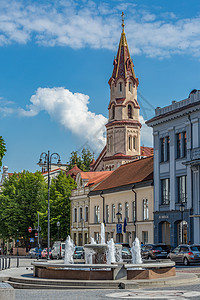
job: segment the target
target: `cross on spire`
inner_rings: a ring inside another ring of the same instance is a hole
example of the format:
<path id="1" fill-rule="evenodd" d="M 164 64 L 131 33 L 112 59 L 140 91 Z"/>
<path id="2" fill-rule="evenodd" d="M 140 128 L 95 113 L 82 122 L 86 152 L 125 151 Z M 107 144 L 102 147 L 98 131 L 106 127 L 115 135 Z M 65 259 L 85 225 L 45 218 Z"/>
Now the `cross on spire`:
<path id="1" fill-rule="evenodd" d="M 124 22 L 124 13 L 123 11 L 121 16 L 122 18 L 122 31 L 124 31 L 124 25 L 125 27 Z"/>

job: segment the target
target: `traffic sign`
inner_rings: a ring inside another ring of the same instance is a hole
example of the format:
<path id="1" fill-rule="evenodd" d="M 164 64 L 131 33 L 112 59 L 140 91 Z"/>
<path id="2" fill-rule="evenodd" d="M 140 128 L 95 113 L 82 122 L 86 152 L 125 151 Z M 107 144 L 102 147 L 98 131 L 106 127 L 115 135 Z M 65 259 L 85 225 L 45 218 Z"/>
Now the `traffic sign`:
<path id="1" fill-rule="evenodd" d="M 122 233 L 122 224 L 116 224 L 116 230 L 118 234 Z"/>
<path id="2" fill-rule="evenodd" d="M 30 243 L 34 243 L 34 238 L 30 238 Z"/>
<path id="3" fill-rule="evenodd" d="M 19 243 L 19 239 L 17 239 L 16 242 Z"/>
<path id="4" fill-rule="evenodd" d="M 28 230 L 29 233 L 33 232 L 32 231 L 32 227 L 29 227 Z"/>
<path id="5" fill-rule="evenodd" d="M 38 237 L 38 232 L 35 232 L 35 237 Z"/>

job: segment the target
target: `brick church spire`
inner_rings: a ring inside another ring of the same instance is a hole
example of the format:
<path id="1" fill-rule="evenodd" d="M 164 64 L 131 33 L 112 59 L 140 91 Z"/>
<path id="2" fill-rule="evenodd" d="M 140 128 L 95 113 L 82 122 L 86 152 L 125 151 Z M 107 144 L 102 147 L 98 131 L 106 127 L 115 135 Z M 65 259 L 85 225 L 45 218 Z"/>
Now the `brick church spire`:
<path id="1" fill-rule="evenodd" d="M 135 74 L 134 69 L 134 65 L 132 61 L 128 47 L 128 45 L 124 29 L 124 14 L 122 11 L 122 31 L 118 49 L 117 55 L 113 63 L 114 66 L 112 75 L 109 81 L 110 86 L 113 81 L 115 85 L 119 78 L 122 78 L 125 82 L 126 83 L 128 79 L 132 79 L 133 83 L 135 83 L 138 87 L 139 82 L 138 79 Z"/>

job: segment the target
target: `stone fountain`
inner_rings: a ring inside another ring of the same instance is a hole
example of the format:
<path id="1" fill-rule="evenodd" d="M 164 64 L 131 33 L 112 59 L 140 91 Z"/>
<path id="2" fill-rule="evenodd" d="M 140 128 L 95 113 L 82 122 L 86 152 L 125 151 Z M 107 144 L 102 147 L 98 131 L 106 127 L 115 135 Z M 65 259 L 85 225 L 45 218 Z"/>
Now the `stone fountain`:
<path id="1" fill-rule="evenodd" d="M 116 245 L 112 239 L 105 244 L 105 231 L 104 224 L 101 224 L 101 241 L 99 245 L 91 238 L 91 244 L 84 245 L 85 253 L 85 263 L 77 264 L 73 263 L 74 243 L 69 236 L 66 241 L 64 262 L 59 264 L 50 261 L 46 262 L 33 262 L 34 270 L 34 276 L 42 278 L 77 280 L 110 280 L 123 279 L 127 280 L 144 279 L 149 279 L 174 276 L 176 275 L 175 269 L 174 267 L 175 263 L 170 261 L 162 262 L 142 263 L 140 251 L 140 243 L 137 237 L 133 243 L 131 251 L 132 253 L 132 262 L 129 264 L 123 262 L 121 256 L 121 245 Z"/>

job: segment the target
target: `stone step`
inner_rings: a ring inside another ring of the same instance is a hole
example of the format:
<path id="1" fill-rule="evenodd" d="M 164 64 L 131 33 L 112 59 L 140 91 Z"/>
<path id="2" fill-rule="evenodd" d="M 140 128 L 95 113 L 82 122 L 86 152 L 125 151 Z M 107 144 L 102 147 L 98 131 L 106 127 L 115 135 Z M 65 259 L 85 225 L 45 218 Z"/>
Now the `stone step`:
<path id="1" fill-rule="evenodd" d="M 81 285 L 76 286 L 74 285 L 62 285 L 44 284 L 38 283 L 38 284 L 30 282 L 28 283 L 17 282 L 11 281 L 6 281 L 15 289 L 55 289 L 95 289 L 117 289 L 119 288 L 119 284 L 114 286 L 106 285 L 89 285 L 91 284 L 81 286 Z"/>

